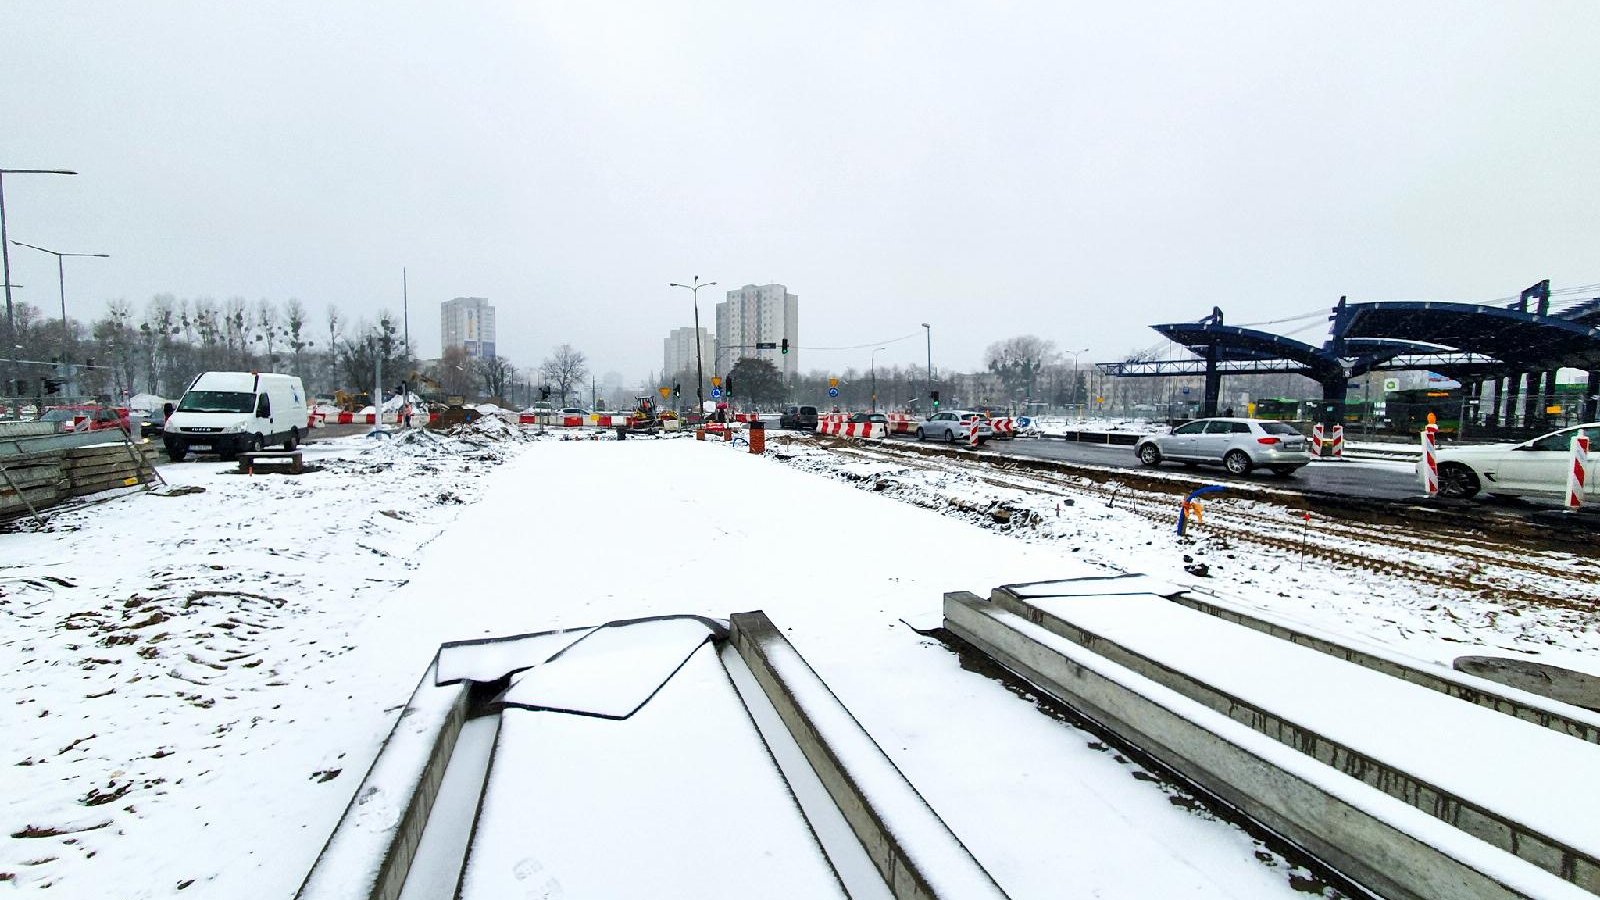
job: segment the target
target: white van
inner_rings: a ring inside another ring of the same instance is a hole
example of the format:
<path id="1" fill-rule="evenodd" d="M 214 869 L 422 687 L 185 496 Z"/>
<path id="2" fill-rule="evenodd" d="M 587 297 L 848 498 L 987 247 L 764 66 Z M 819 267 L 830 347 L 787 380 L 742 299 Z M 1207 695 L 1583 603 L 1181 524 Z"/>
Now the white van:
<path id="1" fill-rule="evenodd" d="M 196 377 L 178 403 L 164 430 L 164 442 L 170 460 L 181 461 L 189 452 L 214 452 L 229 460 L 239 452 L 259 451 L 269 445 L 281 444 L 287 450 L 295 449 L 308 426 L 308 411 L 301 379 L 290 375 L 237 372 L 205 372 Z"/>

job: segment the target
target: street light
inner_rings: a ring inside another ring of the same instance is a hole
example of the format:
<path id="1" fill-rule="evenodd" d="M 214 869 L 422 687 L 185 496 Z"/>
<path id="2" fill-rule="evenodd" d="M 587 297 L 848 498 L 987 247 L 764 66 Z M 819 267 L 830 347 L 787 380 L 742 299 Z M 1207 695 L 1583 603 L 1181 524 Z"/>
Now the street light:
<path id="1" fill-rule="evenodd" d="M 873 350 L 869 357 L 869 364 L 871 371 L 871 381 L 872 391 L 871 395 L 872 407 L 871 412 L 876 413 L 876 399 L 877 395 L 876 386 L 875 359 L 875 354 L 887 348 L 879 347 Z"/>
<path id="2" fill-rule="evenodd" d="M 6 230 L 4 195 L 4 176 L 8 174 L 45 174 L 76 175 L 76 171 L 64 170 L 22 169 L 12 169 L 0 168 L 0 283 L 4 283 L 7 325 L 6 346 L 13 349 L 16 343 L 16 335 L 8 245 L 9 240 Z M 13 360 L 8 368 L 10 380 L 14 381 L 15 371 L 15 353 L 14 349 L 7 356 Z"/>
<path id="3" fill-rule="evenodd" d="M 694 339 L 696 347 L 697 380 L 696 388 L 698 404 L 697 413 L 704 414 L 703 374 L 701 333 L 698 314 L 698 290 L 704 287 L 717 285 L 714 281 L 701 283 L 697 274 L 690 285 L 675 283 L 669 283 L 669 287 L 683 288 L 691 290 L 693 296 L 694 312 Z"/>
<path id="4" fill-rule="evenodd" d="M 56 251 L 23 242 L 12 240 L 10 244 L 37 250 L 55 256 L 58 262 L 58 281 L 60 296 L 63 330 L 62 361 L 65 367 L 70 365 L 70 350 L 72 343 L 72 336 L 69 328 L 64 293 L 64 266 L 63 261 L 64 257 L 109 258 L 109 254 L 97 253 L 73 253 Z"/>
<path id="5" fill-rule="evenodd" d="M 1089 348 L 1084 348 L 1077 350 L 1070 350 L 1064 351 L 1073 357 L 1074 361 L 1073 370 L 1075 384 L 1074 385 L 1074 395 L 1075 401 L 1077 396 L 1078 382 L 1081 380 L 1079 372 L 1079 358 L 1083 353 L 1087 352 Z M 1087 390 L 1086 392 L 1085 401 L 1087 401 Z M 1086 383 L 1083 387 L 1087 388 Z"/>
<path id="6" fill-rule="evenodd" d="M 926 331 L 927 353 L 927 396 L 931 399 L 932 391 L 931 383 L 932 379 L 931 354 L 931 328 L 930 324 L 925 322 L 920 324 Z"/>

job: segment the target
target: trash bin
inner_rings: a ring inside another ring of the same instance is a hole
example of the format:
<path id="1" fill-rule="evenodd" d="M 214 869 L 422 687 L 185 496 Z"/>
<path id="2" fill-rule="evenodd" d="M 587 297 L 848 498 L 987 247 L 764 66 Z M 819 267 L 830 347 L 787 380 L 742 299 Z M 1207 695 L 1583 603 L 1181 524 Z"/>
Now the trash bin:
<path id="1" fill-rule="evenodd" d="M 749 452 L 753 454 L 762 454 L 764 450 L 765 427 L 763 422 L 755 421 L 749 423 L 748 438 Z"/>

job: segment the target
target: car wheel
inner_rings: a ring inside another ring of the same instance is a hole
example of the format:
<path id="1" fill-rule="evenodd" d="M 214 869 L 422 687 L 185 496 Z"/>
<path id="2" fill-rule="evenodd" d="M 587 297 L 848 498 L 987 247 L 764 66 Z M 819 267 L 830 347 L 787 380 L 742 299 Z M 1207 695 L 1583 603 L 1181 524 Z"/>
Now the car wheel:
<path id="1" fill-rule="evenodd" d="M 1224 467 L 1231 475 L 1244 475 L 1250 472 L 1252 465 L 1250 458 L 1245 452 L 1238 450 L 1232 450 L 1227 453 L 1223 460 Z"/>
<path id="2" fill-rule="evenodd" d="M 285 440 L 283 446 L 286 451 L 294 451 L 298 446 L 300 441 L 300 437 L 298 428 L 292 428 L 288 436 Z"/>
<path id="3" fill-rule="evenodd" d="M 187 447 L 184 442 L 177 440 L 168 440 L 164 442 L 166 451 L 170 461 L 175 462 L 182 462 L 185 458 L 187 454 Z"/>
<path id="4" fill-rule="evenodd" d="M 1479 492 L 1481 485 L 1475 472 L 1469 467 L 1460 463 L 1445 463 L 1439 467 L 1439 494 L 1444 497 L 1453 498 L 1470 498 Z"/>
<path id="5" fill-rule="evenodd" d="M 944 438 L 946 443 L 955 443 L 956 438 L 954 429 L 946 429 L 944 433 Z"/>
<path id="6" fill-rule="evenodd" d="M 1162 457 L 1159 449 L 1154 443 L 1146 443 L 1139 448 L 1137 454 L 1139 460 L 1143 465 L 1150 466 L 1157 466 L 1161 461 Z"/>
<path id="7" fill-rule="evenodd" d="M 924 431 L 921 427 L 918 427 L 915 432 L 915 438 L 919 441 L 926 441 L 926 435 Z"/>

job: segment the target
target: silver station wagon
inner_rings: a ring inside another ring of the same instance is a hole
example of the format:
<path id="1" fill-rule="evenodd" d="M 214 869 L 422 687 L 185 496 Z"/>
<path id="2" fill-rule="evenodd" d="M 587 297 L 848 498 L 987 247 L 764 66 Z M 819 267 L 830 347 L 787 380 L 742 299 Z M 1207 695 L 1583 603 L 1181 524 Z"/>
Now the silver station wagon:
<path id="1" fill-rule="evenodd" d="M 1147 466 L 1155 466 L 1165 461 L 1187 464 L 1220 464 L 1231 474 L 1244 475 L 1256 468 L 1266 468 L 1279 475 L 1289 475 L 1311 461 L 1307 439 L 1295 428 L 1285 423 L 1244 418 L 1211 418 L 1189 422 L 1175 428 L 1168 434 L 1150 436 L 1140 440 L 1135 449 L 1138 459 Z"/>

